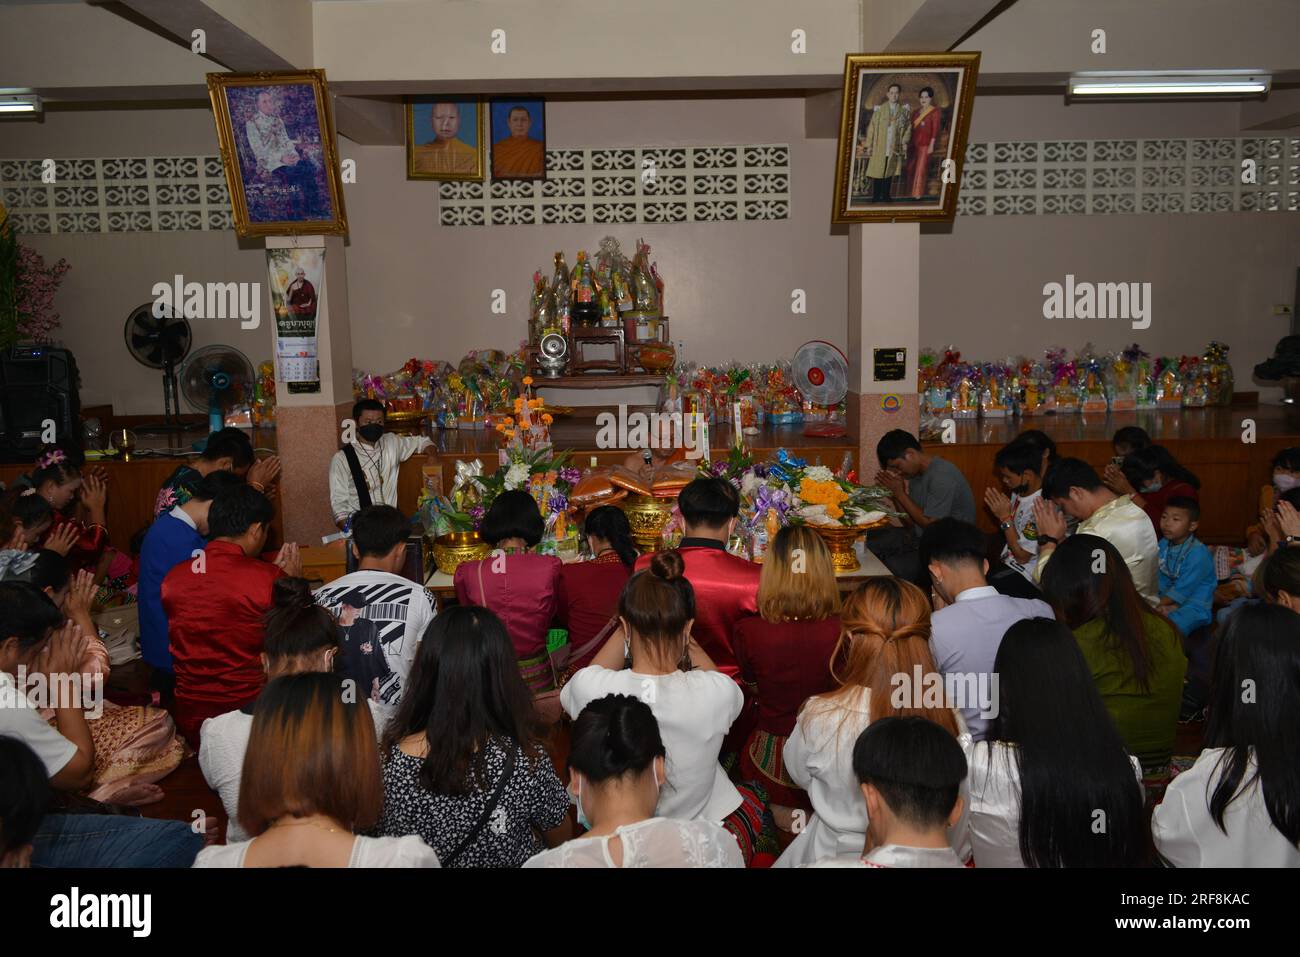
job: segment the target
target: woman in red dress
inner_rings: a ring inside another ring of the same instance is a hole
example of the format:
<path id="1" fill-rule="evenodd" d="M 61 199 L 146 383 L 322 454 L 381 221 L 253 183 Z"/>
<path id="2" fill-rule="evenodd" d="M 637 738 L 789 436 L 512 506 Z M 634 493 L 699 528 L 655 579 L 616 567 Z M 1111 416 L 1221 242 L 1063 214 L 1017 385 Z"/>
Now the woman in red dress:
<path id="1" fill-rule="evenodd" d="M 830 691 L 838 685 L 832 673 L 832 658 L 840 636 L 839 593 L 829 552 L 819 535 L 806 526 L 787 526 L 778 532 L 764 560 L 757 596 L 759 615 L 741 619 L 734 634 L 735 652 L 743 678 L 755 700 L 755 725 L 740 753 L 740 777 L 761 782 L 767 790 L 778 825 L 786 826 L 794 808 L 812 811 L 807 793 L 790 779 L 784 768 L 782 755 L 786 737 L 793 731 L 799 709 L 809 697 Z"/>
<path id="2" fill-rule="evenodd" d="M 37 467 L 28 480 L 33 490 L 51 505 L 52 520 L 42 539 L 42 547 L 52 539 L 63 539 L 76 534 L 71 548 L 65 553 L 72 571 L 89 570 L 98 577 L 109 536 L 105 523 L 107 491 L 104 473 L 99 468 L 82 475 L 80 469 L 63 450 L 55 448 L 43 453 L 37 460 Z"/>
<path id="3" fill-rule="evenodd" d="M 934 89 L 926 85 L 919 93 L 920 106 L 912 119 L 912 132 L 909 144 L 905 178 L 905 188 L 909 197 L 922 198 L 928 194 L 928 182 L 930 171 L 930 162 L 941 130 L 942 112 L 933 105 Z"/>
<path id="4" fill-rule="evenodd" d="M 604 641 L 595 641 L 617 613 L 619 596 L 632 571 L 637 555 L 626 516 L 620 509 L 608 505 L 595 508 L 586 517 L 582 528 L 593 557 L 590 561 L 569 563 L 561 567 L 556 625 L 568 630 L 568 643 L 571 650 L 566 670 L 570 674 L 591 663 Z"/>
<path id="5" fill-rule="evenodd" d="M 536 501 L 526 491 L 514 490 L 499 493 L 483 520 L 479 535 L 493 548 L 488 558 L 461 564 L 455 571 L 454 584 L 457 602 L 462 605 L 478 605 L 492 610 L 505 626 L 514 646 L 521 675 L 533 693 L 551 690 L 556 686 L 548 653 L 547 636 L 557 608 L 561 563 L 557 557 L 535 554 L 530 551 L 542 538 L 544 526 Z"/>

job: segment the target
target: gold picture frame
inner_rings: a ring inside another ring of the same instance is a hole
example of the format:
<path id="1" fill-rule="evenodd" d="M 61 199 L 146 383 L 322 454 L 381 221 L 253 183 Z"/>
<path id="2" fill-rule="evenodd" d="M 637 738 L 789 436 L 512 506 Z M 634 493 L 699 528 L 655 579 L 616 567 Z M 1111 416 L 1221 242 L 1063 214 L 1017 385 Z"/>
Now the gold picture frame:
<path id="1" fill-rule="evenodd" d="M 324 69 L 244 74 L 214 73 L 206 75 L 236 233 L 239 237 L 318 234 L 346 235 L 348 229 L 342 193 L 340 167 Z"/>
<path id="2" fill-rule="evenodd" d="M 832 223 L 951 221 L 955 215 L 980 58 L 980 53 L 846 55 L 832 218 Z"/>
<path id="3" fill-rule="evenodd" d="M 487 104 L 481 99 L 462 100 L 451 97 L 430 97 L 409 98 L 404 104 L 407 179 L 446 181 L 484 181 L 487 167 Z M 419 142 L 417 130 L 430 128 L 434 106 L 450 103 L 457 108 L 458 129 L 452 133 L 451 147 L 440 151 L 441 155 L 433 155 L 428 144 Z M 468 143 L 464 134 L 468 127 L 474 134 L 475 144 Z M 466 109 L 474 110 L 474 118 L 466 124 Z M 468 170 L 470 153 L 466 150 L 473 150 L 473 165 Z"/>

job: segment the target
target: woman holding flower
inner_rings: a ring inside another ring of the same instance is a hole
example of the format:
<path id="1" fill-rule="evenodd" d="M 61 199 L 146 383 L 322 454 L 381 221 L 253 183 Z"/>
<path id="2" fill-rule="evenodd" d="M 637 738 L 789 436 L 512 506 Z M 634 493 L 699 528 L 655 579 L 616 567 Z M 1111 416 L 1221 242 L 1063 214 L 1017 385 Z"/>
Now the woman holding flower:
<path id="1" fill-rule="evenodd" d="M 554 689 L 555 681 L 547 650 L 547 634 L 557 611 L 561 564 L 559 558 L 531 553 L 544 535 L 544 524 L 537 502 L 529 492 L 514 487 L 497 495 L 484 517 L 479 534 L 493 549 L 485 559 L 460 564 L 453 579 L 458 604 L 477 605 L 491 609 L 503 622 L 512 641 L 522 677 L 533 693 Z"/>

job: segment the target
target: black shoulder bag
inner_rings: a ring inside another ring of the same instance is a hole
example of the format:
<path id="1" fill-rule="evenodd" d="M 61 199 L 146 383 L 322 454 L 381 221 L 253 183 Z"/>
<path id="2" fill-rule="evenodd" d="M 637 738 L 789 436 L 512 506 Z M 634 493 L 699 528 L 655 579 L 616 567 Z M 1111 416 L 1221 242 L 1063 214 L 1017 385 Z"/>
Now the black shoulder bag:
<path id="1" fill-rule="evenodd" d="M 480 816 L 470 830 L 448 857 L 440 861 L 443 867 L 450 867 L 460 856 L 480 835 L 487 824 L 499 803 L 505 788 L 511 776 L 515 765 L 518 745 L 511 740 L 510 748 L 507 753 L 502 773 Z"/>
<path id="2" fill-rule="evenodd" d="M 351 443 L 345 443 L 342 450 L 349 468 L 358 496 L 358 510 L 370 507 L 372 503 L 367 483 L 356 451 Z"/>

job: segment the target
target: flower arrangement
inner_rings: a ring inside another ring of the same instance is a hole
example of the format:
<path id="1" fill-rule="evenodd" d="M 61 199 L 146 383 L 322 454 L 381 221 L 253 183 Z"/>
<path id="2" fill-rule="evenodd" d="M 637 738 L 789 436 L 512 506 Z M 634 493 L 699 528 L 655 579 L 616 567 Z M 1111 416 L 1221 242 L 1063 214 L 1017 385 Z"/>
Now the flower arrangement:
<path id="1" fill-rule="evenodd" d="M 533 378 L 526 375 L 521 379 L 521 394 L 513 399 L 513 414 L 497 416 L 494 428 L 506 439 L 506 449 L 534 450 L 549 445 L 549 428 L 553 421 L 553 416 L 545 410 L 544 398 L 532 396 Z"/>
<path id="2" fill-rule="evenodd" d="M 60 315 L 53 310 L 53 302 L 64 275 L 72 267 L 62 258 L 50 267 L 40 254 L 19 242 L 6 208 L 0 203 L 0 347 L 7 347 L 20 339 L 48 344 L 59 327 Z"/>

